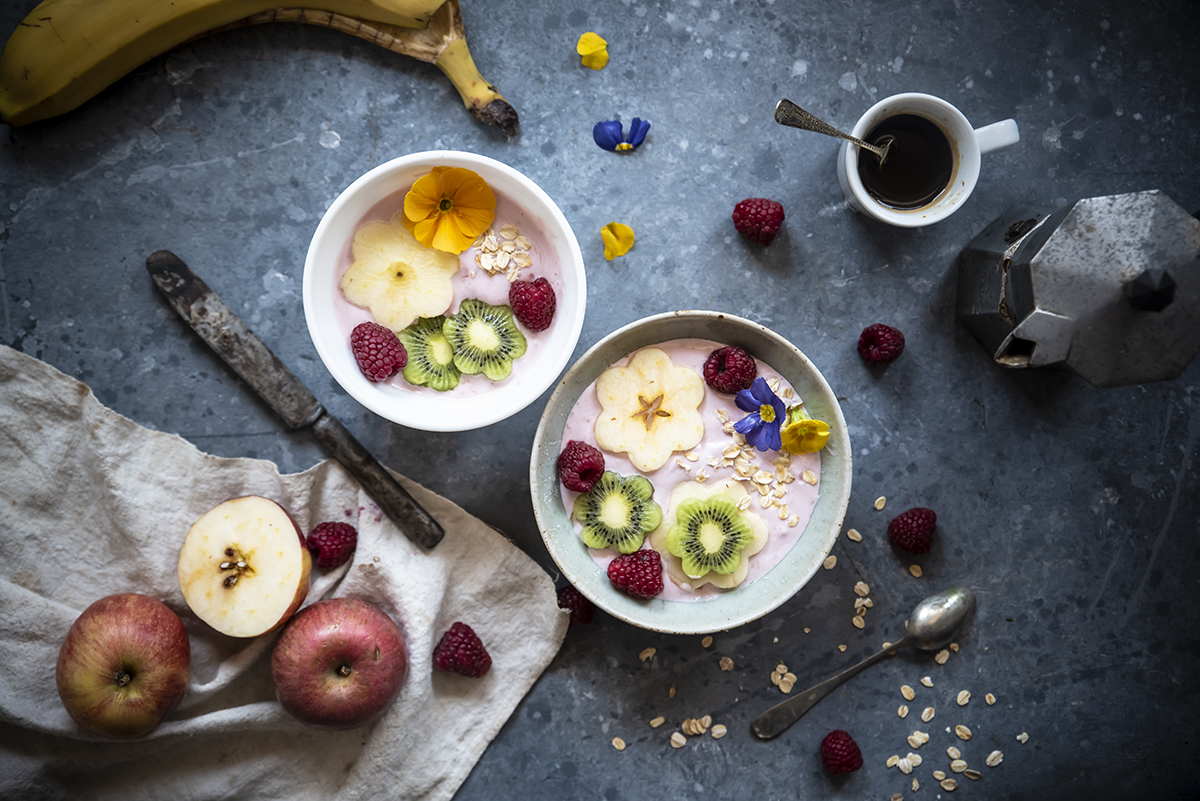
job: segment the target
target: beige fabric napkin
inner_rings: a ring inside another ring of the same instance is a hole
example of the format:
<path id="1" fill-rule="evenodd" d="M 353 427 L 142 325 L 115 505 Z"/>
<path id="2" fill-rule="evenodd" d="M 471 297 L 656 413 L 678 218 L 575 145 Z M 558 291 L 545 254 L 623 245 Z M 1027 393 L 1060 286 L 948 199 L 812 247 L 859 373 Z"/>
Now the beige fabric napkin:
<path id="1" fill-rule="evenodd" d="M 535 563 L 498 533 L 451 502 L 403 478 L 404 486 L 445 526 L 446 538 L 426 553 L 407 542 L 339 464 L 327 460 L 300 474 L 281 476 L 272 462 L 205 455 L 180 437 L 147 430 L 101 405 L 86 386 L 36 359 L 0 345 L 0 798 L 190 799 L 449 799 L 556 652 L 564 638 L 568 615 L 557 607 L 552 581 Z M 275 700 L 268 659 L 277 633 L 245 641 L 219 635 L 190 614 L 175 579 L 178 549 L 191 523 L 216 503 L 248 493 L 279 500 L 306 532 L 323 520 L 357 523 L 360 542 L 351 563 L 327 574 L 315 568 L 306 605 L 333 595 L 374 601 L 402 625 L 410 651 L 409 673 L 400 698 L 376 724 L 347 732 L 312 731 L 287 715 Z M 192 679 L 183 704 L 153 734 L 135 741 L 103 740 L 80 729 L 67 715 L 57 697 L 54 674 L 58 650 L 77 614 L 101 596 L 132 591 L 158 597 L 185 620 L 192 647 Z M 482 680 L 432 672 L 432 647 L 456 619 L 470 624 L 488 647 L 494 665 Z"/>

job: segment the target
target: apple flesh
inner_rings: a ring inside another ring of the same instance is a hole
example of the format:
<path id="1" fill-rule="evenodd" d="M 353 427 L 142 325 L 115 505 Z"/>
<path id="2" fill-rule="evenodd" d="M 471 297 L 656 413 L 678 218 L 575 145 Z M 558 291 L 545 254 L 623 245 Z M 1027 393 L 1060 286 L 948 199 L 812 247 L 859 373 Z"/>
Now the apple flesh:
<path id="1" fill-rule="evenodd" d="M 70 717 L 87 730 L 110 737 L 137 737 L 151 732 L 179 705 L 185 694 L 190 676 L 190 644 L 181 619 L 161 601 L 142 594 L 129 593 L 106 596 L 89 606 L 73 623 L 61 648 L 56 665 L 56 683 L 59 696 Z"/>
<path id="2" fill-rule="evenodd" d="M 293 615 L 307 596 L 312 563 L 303 533 L 289 513 L 275 501 L 259 496 L 245 496 L 223 502 L 204 514 L 190 529 L 180 550 L 177 570 L 180 587 L 185 600 L 196 616 L 221 633 L 236 637 L 255 637 L 279 627 Z"/>
<path id="3" fill-rule="evenodd" d="M 279 701 L 285 710 L 303 723 L 314 728 L 343 730 L 360 727 L 379 717 L 398 696 L 407 673 L 408 658 L 406 644 L 401 630 L 389 616 L 374 605 L 360 600 L 337 598 L 318 602 L 298 613 L 283 631 L 272 653 L 271 670 Z"/>

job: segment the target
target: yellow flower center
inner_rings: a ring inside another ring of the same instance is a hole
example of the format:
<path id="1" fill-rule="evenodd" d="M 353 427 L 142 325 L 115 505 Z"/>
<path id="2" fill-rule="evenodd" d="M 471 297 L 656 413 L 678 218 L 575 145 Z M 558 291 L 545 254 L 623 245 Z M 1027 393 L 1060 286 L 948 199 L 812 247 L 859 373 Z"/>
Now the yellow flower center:
<path id="1" fill-rule="evenodd" d="M 761 419 L 764 423 L 772 423 L 775 419 L 775 409 L 770 405 L 764 404 L 760 406 L 759 414 Z"/>
<path id="2" fill-rule="evenodd" d="M 440 201 L 438 205 L 439 211 L 444 213 L 450 211 L 453 207 L 453 201 L 449 198 L 443 197 Z"/>
<path id="3" fill-rule="evenodd" d="M 622 142 L 615 146 L 617 151 L 627 151 L 633 149 L 631 144 L 627 142 Z"/>

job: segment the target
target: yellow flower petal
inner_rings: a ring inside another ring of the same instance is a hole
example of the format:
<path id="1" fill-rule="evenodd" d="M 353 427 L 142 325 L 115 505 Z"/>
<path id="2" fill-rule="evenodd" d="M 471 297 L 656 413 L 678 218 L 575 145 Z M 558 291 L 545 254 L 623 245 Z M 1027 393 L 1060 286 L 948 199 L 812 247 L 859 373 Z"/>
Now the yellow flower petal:
<path id="1" fill-rule="evenodd" d="M 784 449 L 793 454 L 799 454 L 815 452 L 824 447 L 830 437 L 830 428 L 828 424 L 822 421 L 813 419 L 802 419 L 794 422 L 790 422 L 783 426 L 780 433 Z"/>
<path id="2" fill-rule="evenodd" d="M 616 222 L 612 222 L 602 228 L 601 234 L 605 247 L 605 256 L 608 261 L 616 257 L 625 255 L 633 246 L 635 238 L 633 230 L 629 226 Z"/>
<path id="3" fill-rule="evenodd" d="M 587 32 L 580 36 L 577 45 L 577 52 L 582 58 L 583 65 L 594 70 L 602 69 L 608 63 L 609 57 L 606 47 L 608 42 L 594 32 Z"/>
<path id="4" fill-rule="evenodd" d="M 442 178 L 441 173 L 435 170 L 418 179 L 406 195 L 404 201 L 404 212 L 406 220 L 418 221 L 423 220 L 435 212 L 442 195 Z"/>

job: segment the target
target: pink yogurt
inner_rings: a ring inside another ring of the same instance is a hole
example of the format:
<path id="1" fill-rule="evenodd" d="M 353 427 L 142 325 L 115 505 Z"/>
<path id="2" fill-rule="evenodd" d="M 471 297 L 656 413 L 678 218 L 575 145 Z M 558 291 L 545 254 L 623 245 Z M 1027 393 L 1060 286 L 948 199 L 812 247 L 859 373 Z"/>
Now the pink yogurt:
<path id="1" fill-rule="evenodd" d="M 503 381 L 494 382 L 482 375 L 463 375 L 455 389 L 444 394 L 427 387 L 411 385 L 399 374 L 383 384 L 401 392 L 467 397 L 486 393 L 495 387 L 516 381 L 521 373 L 553 370 L 554 353 L 548 345 L 561 318 L 556 314 L 551 325 L 543 331 L 534 333 L 517 323 L 528 344 L 527 352 L 513 363 L 513 373 Z M 513 224 L 529 240 L 533 266 L 522 271 L 520 280 L 547 279 L 560 300 L 563 295 L 563 283 L 561 271 L 538 220 L 527 213 L 507 196 L 493 188 L 497 200 L 495 218 L 492 229 L 499 241 L 503 242 L 498 233 L 502 225 Z M 459 255 L 460 270 L 452 279 L 454 298 L 451 306 L 444 314 L 454 314 L 463 300 L 475 298 L 493 305 L 508 305 L 510 283 L 502 271 L 490 276 L 476 264 L 475 258 L 479 251 L 472 247 Z M 351 331 L 360 323 L 372 320 L 370 311 L 347 302 L 340 289 L 342 277 L 352 262 L 351 237 L 340 251 L 331 289 L 336 316 L 348 342 Z M 354 230 L 369 222 L 390 220 L 402 208 L 409 186 L 376 203 L 359 221 Z"/>
<path id="2" fill-rule="evenodd" d="M 695 461 L 688 460 L 684 453 L 677 453 L 662 467 L 650 473 L 640 473 L 626 455 L 604 451 L 605 468 L 624 476 L 643 474 L 654 484 L 654 499 L 666 513 L 668 497 L 680 482 L 695 481 L 696 472 L 703 469 L 709 476 L 704 483 L 709 485 L 734 476 L 733 467 L 715 468 L 708 463 L 714 458 L 720 459 L 734 438 L 724 432 L 717 410 L 724 410 L 731 421 L 736 421 L 746 414 L 737 407 L 733 396 L 720 393 L 708 386 L 699 410 L 706 428 L 701 443 L 689 452 L 699 458 Z M 759 495 L 748 482 L 744 482 L 753 499 L 747 511 L 759 514 L 768 526 L 769 540 L 762 550 L 750 557 L 750 569 L 741 586 L 760 578 L 778 564 L 802 535 L 815 507 L 819 490 L 820 452 L 792 456 L 790 469 L 797 480 L 784 486 L 787 492 L 781 500 L 798 519 L 793 527 L 779 517 L 777 508 L 762 509 L 758 501 Z M 593 431 L 594 423 L 601 411 L 593 383 L 586 388 L 568 416 L 561 441 L 579 440 L 598 448 Z M 668 354 L 675 366 L 687 366 L 703 376 L 703 364 L 711 352 L 724 346 L 719 343 L 697 339 L 682 339 L 654 345 Z M 721 589 L 710 584 L 694 589 L 676 586 L 664 569 L 664 590 L 657 598 L 670 601 L 707 600 L 738 589 Z M 788 407 L 801 403 L 799 396 L 785 397 L 785 388 L 794 390 L 781 374 L 757 359 L 758 375 L 769 381 L 778 380 L 777 393 Z M 605 569 L 618 554 L 611 549 L 588 549 L 599 568 Z M 772 462 L 780 452 L 756 452 L 758 468 L 774 473 Z M 568 490 L 560 485 L 563 503 L 568 516 L 579 494 Z M 817 485 L 807 484 L 800 478 L 807 469 L 817 476 Z M 613 366 L 626 366 L 630 360 L 627 356 Z M 574 521 L 576 531 L 582 531 L 581 523 Z M 680 465 L 681 459 L 689 470 Z"/>

